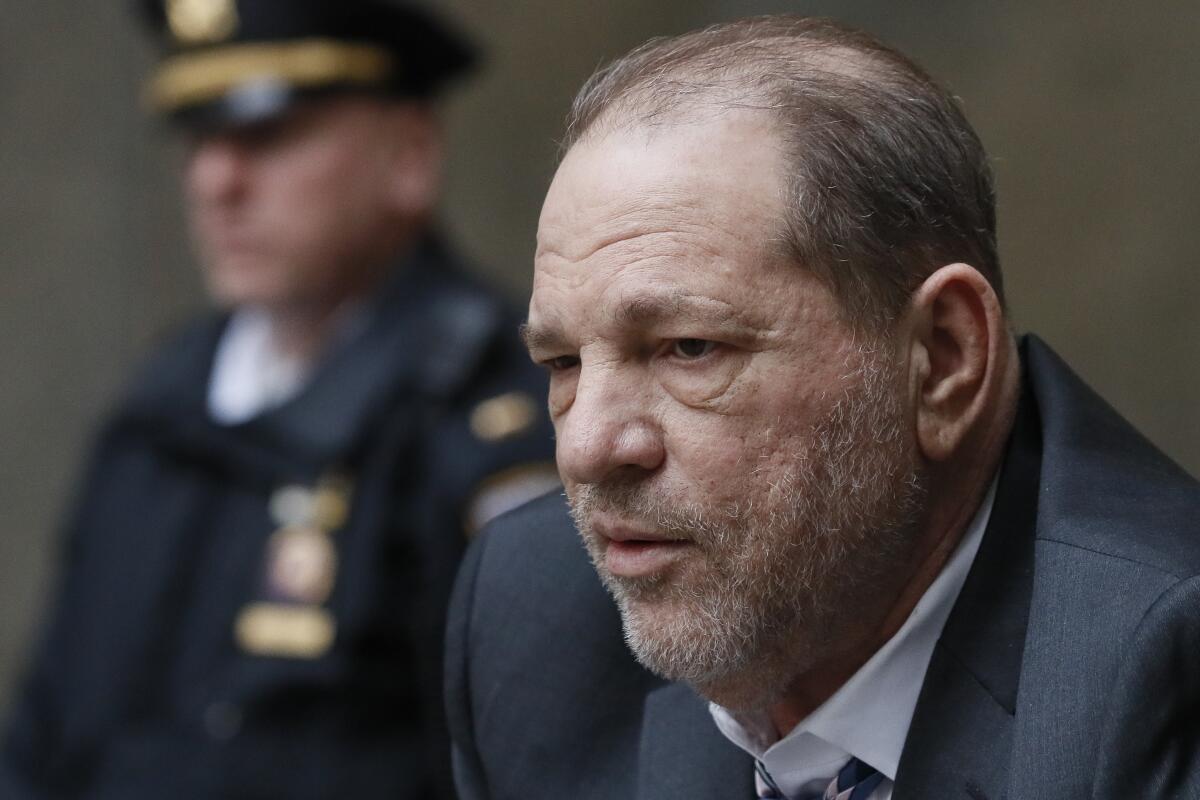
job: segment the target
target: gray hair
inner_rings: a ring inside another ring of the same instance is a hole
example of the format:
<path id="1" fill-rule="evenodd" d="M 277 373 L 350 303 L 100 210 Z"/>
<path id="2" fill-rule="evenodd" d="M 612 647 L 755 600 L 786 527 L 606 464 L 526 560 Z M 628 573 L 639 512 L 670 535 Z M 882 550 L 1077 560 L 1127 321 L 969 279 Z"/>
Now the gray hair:
<path id="1" fill-rule="evenodd" d="M 864 33 L 829 20 L 784 15 L 744 19 L 669 38 L 654 39 L 596 72 L 579 91 L 568 116 L 563 153 L 587 136 L 629 125 L 648 125 L 702 109 L 762 109 L 774 115 L 791 166 L 783 241 L 790 256 L 820 277 L 840 301 L 849 322 L 868 330 L 882 331 L 904 311 L 913 291 L 938 267 L 961 260 L 983 273 L 1003 303 L 1002 281 L 995 236 L 995 202 L 992 176 L 983 146 L 952 95 L 906 57 Z"/>

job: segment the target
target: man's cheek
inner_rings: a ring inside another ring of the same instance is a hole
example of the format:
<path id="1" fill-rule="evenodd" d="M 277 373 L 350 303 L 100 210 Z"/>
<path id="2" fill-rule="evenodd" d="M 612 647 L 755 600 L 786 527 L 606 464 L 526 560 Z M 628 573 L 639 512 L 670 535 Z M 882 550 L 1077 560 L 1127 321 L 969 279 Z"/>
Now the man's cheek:
<path id="1" fill-rule="evenodd" d="M 753 471 L 758 454 L 747 450 L 747 437 L 727 430 L 713 430 L 713 426 L 691 424 L 667 438 L 667 448 L 670 462 L 674 464 L 678 480 L 693 491 L 698 490 L 705 499 L 739 495 L 745 482 L 739 479 L 747 470 Z"/>

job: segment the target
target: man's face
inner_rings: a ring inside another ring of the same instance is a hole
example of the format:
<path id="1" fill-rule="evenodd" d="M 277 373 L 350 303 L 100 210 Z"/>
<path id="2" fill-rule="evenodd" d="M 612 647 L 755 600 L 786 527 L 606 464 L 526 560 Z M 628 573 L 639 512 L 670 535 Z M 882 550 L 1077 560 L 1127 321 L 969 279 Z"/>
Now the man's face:
<path id="1" fill-rule="evenodd" d="M 630 644 L 644 664 L 669 678 L 688 681 L 712 699 L 733 706 L 757 705 L 780 693 L 788 681 L 836 649 L 844 627 L 884 604 L 896 587 L 888 577 L 909 552 L 921 503 L 921 483 L 896 355 L 887 343 L 855 337 L 825 286 L 783 256 L 779 229 L 785 188 L 785 162 L 767 118 L 743 111 L 704 121 L 619 130 L 576 144 L 558 171 L 542 211 L 527 336 L 532 356 L 551 368 L 550 410 L 556 427 L 558 463 L 578 527 L 602 578 L 619 602 Z"/>
<path id="2" fill-rule="evenodd" d="M 303 103 L 283 116 L 267 122 L 197 137 L 186 164 L 185 189 L 190 226 L 211 294 L 222 305 L 249 303 L 281 309 L 334 302 L 361 290 L 395 241 L 397 224 L 394 197 L 397 137 L 404 136 L 397 128 L 396 109 L 388 103 L 364 97 L 337 97 Z"/>

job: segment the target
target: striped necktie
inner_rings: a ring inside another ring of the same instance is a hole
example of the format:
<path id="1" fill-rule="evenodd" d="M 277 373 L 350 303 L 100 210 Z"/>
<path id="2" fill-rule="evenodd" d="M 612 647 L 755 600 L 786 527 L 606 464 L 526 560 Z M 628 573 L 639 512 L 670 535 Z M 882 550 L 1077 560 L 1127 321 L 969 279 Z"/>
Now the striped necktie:
<path id="1" fill-rule="evenodd" d="M 795 800 L 868 800 L 885 776 L 857 758 L 852 757 L 831 782 L 823 794 L 808 794 Z M 758 798 L 786 798 L 764 767 L 762 763 L 756 761 L 757 782 L 759 789 Z"/>
<path id="2" fill-rule="evenodd" d="M 823 800 L 867 800 L 883 780 L 883 775 L 875 769 L 857 758 L 852 757 L 826 789 Z"/>

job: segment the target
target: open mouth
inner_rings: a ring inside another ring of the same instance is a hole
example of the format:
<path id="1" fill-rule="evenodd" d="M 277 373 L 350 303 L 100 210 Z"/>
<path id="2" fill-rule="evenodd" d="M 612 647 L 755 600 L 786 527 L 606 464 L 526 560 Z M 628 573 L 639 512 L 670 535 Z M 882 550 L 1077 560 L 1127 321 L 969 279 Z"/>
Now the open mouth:
<path id="1" fill-rule="evenodd" d="M 613 575 L 631 578 L 652 576 L 665 570 L 685 555 L 694 543 L 684 540 L 646 539 L 632 539 L 614 540 L 610 539 L 605 550 L 605 566 Z"/>

